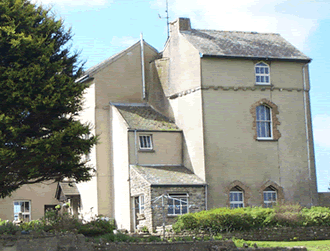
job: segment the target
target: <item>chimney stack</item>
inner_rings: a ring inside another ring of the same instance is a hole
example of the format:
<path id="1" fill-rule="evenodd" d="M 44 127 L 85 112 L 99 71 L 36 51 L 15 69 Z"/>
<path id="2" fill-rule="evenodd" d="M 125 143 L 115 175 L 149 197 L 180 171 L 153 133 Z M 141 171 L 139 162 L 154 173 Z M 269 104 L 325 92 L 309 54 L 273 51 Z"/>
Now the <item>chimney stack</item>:
<path id="1" fill-rule="evenodd" d="M 170 33 L 173 34 L 173 32 L 178 32 L 187 30 L 191 30 L 191 26 L 190 19 L 188 18 L 183 18 L 181 17 L 170 23 Z"/>

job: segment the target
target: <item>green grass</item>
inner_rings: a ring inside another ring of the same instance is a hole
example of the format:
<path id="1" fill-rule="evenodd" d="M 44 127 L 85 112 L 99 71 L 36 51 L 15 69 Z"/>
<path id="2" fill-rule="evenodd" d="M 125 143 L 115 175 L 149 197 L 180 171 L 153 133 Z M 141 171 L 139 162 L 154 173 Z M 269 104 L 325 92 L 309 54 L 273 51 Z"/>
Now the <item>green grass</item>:
<path id="1" fill-rule="evenodd" d="M 235 243 L 237 247 L 242 247 L 244 242 L 251 246 L 255 243 L 256 243 L 258 247 L 289 247 L 300 246 L 304 246 L 306 247 L 308 251 L 330 251 L 330 240 L 307 241 L 295 241 L 287 242 L 267 241 L 246 241 L 238 239 L 232 241 L 236 242 Z"/>

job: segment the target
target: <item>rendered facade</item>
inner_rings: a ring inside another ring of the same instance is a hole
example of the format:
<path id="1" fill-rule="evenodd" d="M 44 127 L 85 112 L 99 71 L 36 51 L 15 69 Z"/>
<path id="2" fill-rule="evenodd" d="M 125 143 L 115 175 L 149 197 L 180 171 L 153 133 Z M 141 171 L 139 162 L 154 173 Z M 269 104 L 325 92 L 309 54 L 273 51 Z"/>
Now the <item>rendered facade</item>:
<path id="1" fill-rule="evenodd" d="M 310 88 L 308 66 L 310 59 L 277 34 L 248 32 L 236 32 L 193 29 L 188 18 L 180 18 L 170 24 L 171 32 L 164 49 L 161 53 L 145 42 L 141 41 L 86 71 L 80 82 L 88 81 L 90 85 L 85 95 L 85 108 L 81 115 L 81 120 L 94 124 L 93 133 L 100 136 L 100 144 L 95 146 L 89 158 L 98 171 L 90 182 L 77 184 L 80 195 L 80 213 L 86 220 L 97 214 L 115 218 L 118 227 L 133 231 L 144 226 L 153 229 L 161 225 L 164 211 L 167 225 L 173 223 L 177 215 L 218 207 L 238 207 L 259 206 L 270 207 L 275 203 L 287 201 L 310 207 L 318 204 L 309 93 Z M 322 196 L 322 201 L 326 201 L 327 195 Z"/>

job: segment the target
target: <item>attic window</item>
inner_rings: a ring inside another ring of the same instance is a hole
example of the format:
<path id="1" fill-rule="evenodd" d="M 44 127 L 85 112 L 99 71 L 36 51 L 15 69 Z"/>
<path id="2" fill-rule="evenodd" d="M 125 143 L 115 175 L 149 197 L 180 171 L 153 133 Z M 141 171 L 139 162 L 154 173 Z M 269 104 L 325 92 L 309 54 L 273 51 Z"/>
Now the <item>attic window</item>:
<path id="1" fill-rule="evenodd" d="M 152 135 L 141 135 L 139 136 L 140 148 L 142 150 L 151 150 L 153 149 L 152 142 Z"/>
<path id="2" fill-rule="evenodd" d="M 255 76 L 256 84 L 259 85 L 270 85 L 270 72 L 269 65 L 266 64 L 262 62 L 255 64 Z"/>

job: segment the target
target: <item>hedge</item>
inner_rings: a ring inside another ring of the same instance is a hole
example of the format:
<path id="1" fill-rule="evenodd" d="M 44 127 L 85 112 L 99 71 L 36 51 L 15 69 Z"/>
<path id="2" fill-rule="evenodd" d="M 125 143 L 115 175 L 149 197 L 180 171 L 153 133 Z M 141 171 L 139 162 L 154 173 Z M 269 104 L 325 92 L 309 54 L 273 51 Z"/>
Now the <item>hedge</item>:
<path id="1" fill-rule="evenodd" d="M 180 232 L 184 230 L 200 232 L 199 231 L 209 232 L 213 234 L 224 232 L 238 231 L 275 226 L 279 227 L 284 226 L 288 226 L 292 227 L 299 226 L 330 226 L 330 208 L 322 207 L 303 208 L 298 205 L 283 205 L 270 208 L 253 207 L 232 209 L 226 208 L 218 208 L 206 211 L 186 214 L 178 217 L 177 221 L 173 226 L 174 232 Z"/>

